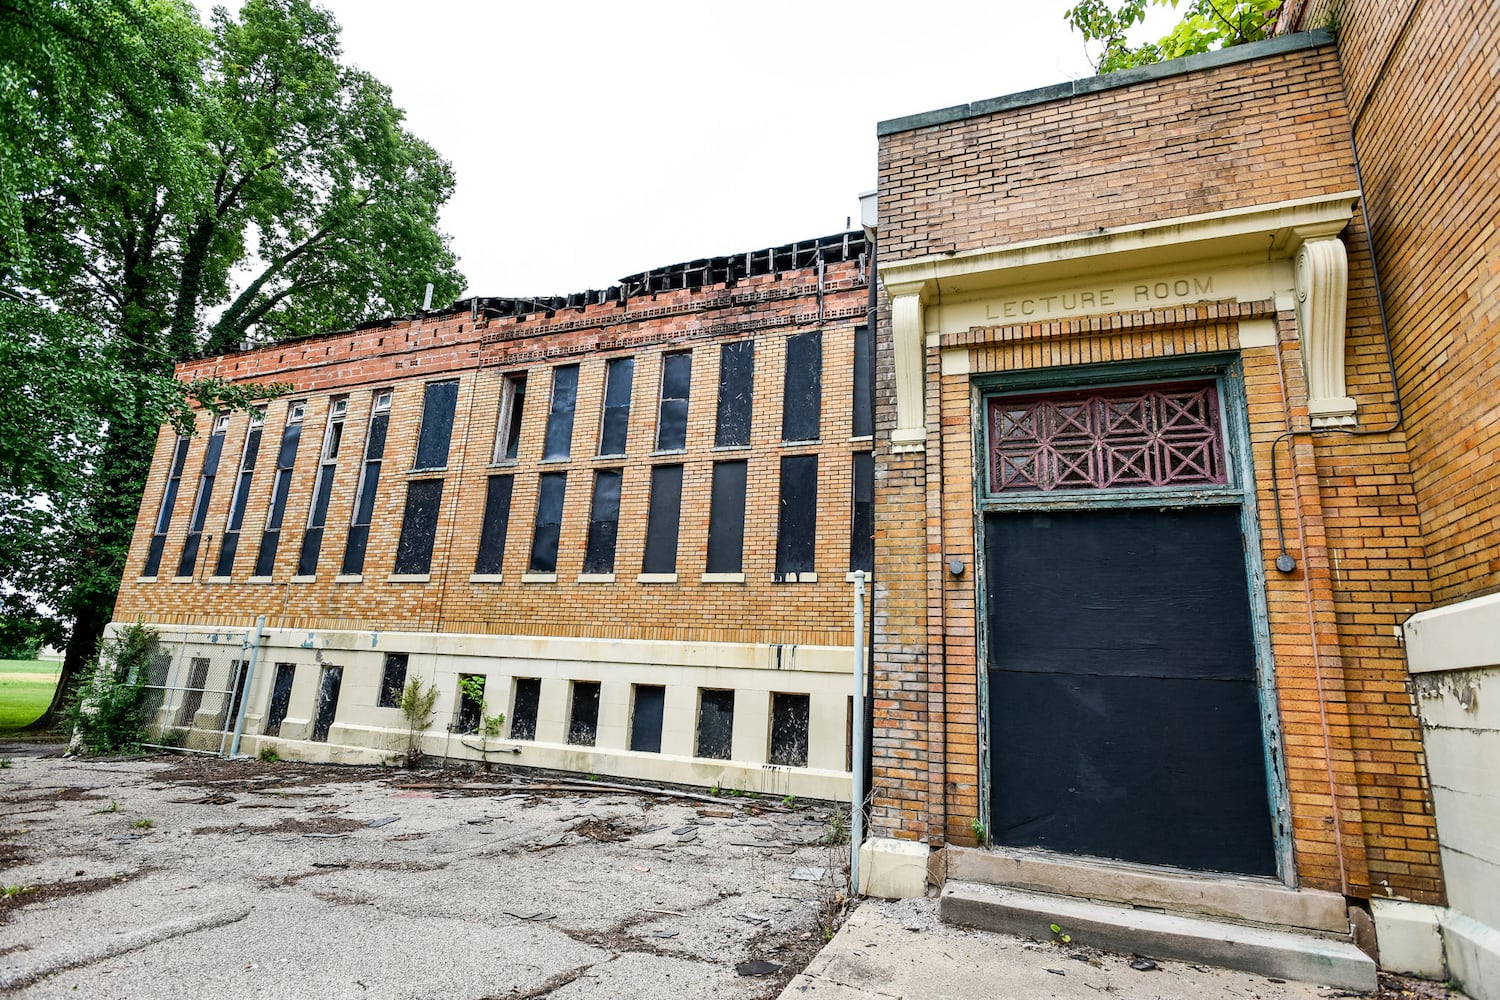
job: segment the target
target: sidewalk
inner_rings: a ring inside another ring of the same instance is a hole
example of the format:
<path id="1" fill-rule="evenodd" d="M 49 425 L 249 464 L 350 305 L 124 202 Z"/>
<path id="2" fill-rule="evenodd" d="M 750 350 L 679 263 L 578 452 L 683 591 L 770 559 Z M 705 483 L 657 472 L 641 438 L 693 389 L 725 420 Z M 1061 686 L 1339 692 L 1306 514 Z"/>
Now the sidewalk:
<path id="1" fill-rule="evenodd" d="M 781 994 L 781 1000 L 1055 1000 L 1210 1000 L 1327 1000 L 1360 996 L 1340 990 L 1167 961 L 1154 962 L 1154 968 L 1142 972 L 1131 967 L 1131 957 L 1105 954 L 1074 944 L 1031 941 L 940 924 L 937 918 L 937 899 L 890 901 L 869 900 L 860 905 L 834 939 Z"/>

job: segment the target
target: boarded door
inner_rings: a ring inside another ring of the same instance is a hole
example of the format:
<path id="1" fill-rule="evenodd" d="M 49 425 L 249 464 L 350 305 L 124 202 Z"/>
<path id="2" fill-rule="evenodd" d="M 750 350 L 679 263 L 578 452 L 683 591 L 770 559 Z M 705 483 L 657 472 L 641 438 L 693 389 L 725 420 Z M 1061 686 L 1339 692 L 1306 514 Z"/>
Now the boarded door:
<path id="1" fill-rule="evenodd" d="M 985 515 L 991 766 L 991 835 L 996 843 L 1198 869 L 1274 876 L 1276 868 L 1258 704 L 1254 645 L 1237 506 L 1174 509 L 1105 509 Z"/>

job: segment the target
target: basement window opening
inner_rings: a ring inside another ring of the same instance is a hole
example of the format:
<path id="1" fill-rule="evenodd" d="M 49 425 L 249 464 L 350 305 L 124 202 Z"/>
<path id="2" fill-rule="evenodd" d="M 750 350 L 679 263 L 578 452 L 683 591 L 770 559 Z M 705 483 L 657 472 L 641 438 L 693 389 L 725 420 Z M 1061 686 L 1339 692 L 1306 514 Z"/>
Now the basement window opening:
<path id="1" fill-rule="evenodd" d="M 574 681 L 573 686 L 567 742 L 574 745 L 594 746 L 596 741 L 600 694 L 600 682 Z"/>
<path id="2" fill-rule="evenodd" d="M 711 759 L 730 759 L 732 748 L 734 705 L 734 690 L 700 689 L 699 712 L 696 746 L 696 757 Z"/>
<path id="3" fill-rule="evenodd" d="M 406 681 L 409 653 L 387 653 L 384 658 L 384 665 L 377 706 L 383 708 L 399 708 Z"/>
<path id="4" fill-rule="evenodd" d="M 277 663 L 263 734 L 269 736 L 279 736 L 281 727 L 288 713 L 295 674 L 295 663 Z"/>
<path id="5" fill-rule="evenodd" d="M 534 740 L 535 736 L 540 697 L 540 678 L 515 678 L 514 691 L 509 738 L 513 740 Z"/>
<path id="6" fill-rule="evenodd" d="M 633 703 L 629 747 L 630 751 L 660 753 L 664 714 L 665 688 L 660 685 L 635 685 L 633 689 Z"/>
<path id="7" fill-rule="evenodd" d="M 808 762 L 810 714 L 810 696 L 806 694 L 789 694 L 776 692 L 772 694 L 772 712 L 769 754 L 770 763 L 783 766 L 806 767 Z"/>
<path id="8" fill-rule="evenodd" d="M 469 682 L 480 681 L 481 689 L 486 679 L 484 675 L 460 674 L 457 679 L 455 713 L 452 731 L 459 733 L 474 733 L 480 730 L 483 720 L 483 701 L 470 695 Z"/>

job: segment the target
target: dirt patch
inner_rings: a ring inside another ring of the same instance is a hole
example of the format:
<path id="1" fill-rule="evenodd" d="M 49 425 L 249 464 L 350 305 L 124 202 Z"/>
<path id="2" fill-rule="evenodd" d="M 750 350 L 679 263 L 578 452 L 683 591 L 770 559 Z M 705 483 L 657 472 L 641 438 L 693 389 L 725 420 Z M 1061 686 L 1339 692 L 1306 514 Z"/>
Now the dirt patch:
<path id="1" fill-rule="evenodd" d="M 195 835 L 214 834 L 239 834 L 243 833 L 264 834 L 285 833 L 308 834 L 329 834 L 348 833 L 362 828 L 364 824 L 360 821 L 342 817 L 326 816 L 313 819 L 288 818 L 272 824 L 236 824 L 199 827 L 192 831 Z"/>
<path id="2" fill-rule="evenodd" d="M 174 760 L 152 773 L 152 780 L 164 784 L 193 786 L 216 792 L 246 794 L 271 788 L 302 788 L 322 785 L 359 783 L 388 779 L 392 773 L 386 768 L 329 764 L 307 764 L 283 761 L 268 763 L 253 759 L 232 760 L 188 758 Z"/>
<path id="3" fill-rule="evenodd" d="M 11 828 L 10 830 L 0 830 L 0 869 L 21 864 L 28 860 L 28 854 L 18 842 L 26 831 Z"/>
<path id="4" fill-rule="evenodd" d="M 9 922 L 11 914 L 29 906 L 73 896 L 83 895 L 103 890 L 123 883 L 144 873 L 148 869 L 143 869 L 136 872 L 105 878 L 84 879 L 80 878 L 20 887 L 18 892 L 13 886 L 6 886 L 7 893 L 0 901 L 0 924 Z"/>
<path id="5" fill-rule="evenodd" d="M 570 827 L 568 831 L 598 842 L 606 843 L 623 841 L 641 832 L 642 828 L 639 823 L 610 819 L 588 818 Z"/>
<path id="6" fill-rule="evenodd" d="M 1382 972 L 1379 975 L 1379 987 L 1376 993 L 1368 995 L 1378 1000 L 1452 1000 L 1463 995 L 1450 990 L 1445 984 L 1411 977 Z"/>

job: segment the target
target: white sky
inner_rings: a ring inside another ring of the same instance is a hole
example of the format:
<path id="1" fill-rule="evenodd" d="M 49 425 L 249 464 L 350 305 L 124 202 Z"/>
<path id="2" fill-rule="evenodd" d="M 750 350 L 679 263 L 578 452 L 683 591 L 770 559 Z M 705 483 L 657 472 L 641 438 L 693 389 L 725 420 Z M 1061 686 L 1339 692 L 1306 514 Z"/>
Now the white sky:
<path id="1" fill-rule="evenodd" d="M 858 226 L 857 195 L 876 186 L 876 121 L 1058 83 L 1092 73 L 1081 40 L 1062 19 L 1070 0 L 897 3 L 890 0 L 765 0 L 761 2 L 463 2 L 459 0 L 321 0 L 343 27 L 344 58 L 389 84 L 410 128 L 454 164 L 458 186 L 441 216 L 473 295 L 551 295 L 607 286 L 626 274 L 697 258 L 736 253 L 839 232 L 851 216 Z M 1174 19 L 1170 9 L 1148 23 L 1147 38 L 1164 34 Z"/>

